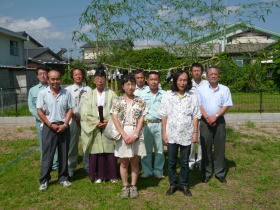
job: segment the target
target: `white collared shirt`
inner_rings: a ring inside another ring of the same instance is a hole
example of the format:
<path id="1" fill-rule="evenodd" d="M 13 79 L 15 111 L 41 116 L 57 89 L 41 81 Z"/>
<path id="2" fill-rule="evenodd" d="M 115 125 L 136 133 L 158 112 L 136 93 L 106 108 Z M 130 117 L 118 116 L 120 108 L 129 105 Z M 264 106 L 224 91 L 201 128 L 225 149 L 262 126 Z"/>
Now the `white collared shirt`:
<path id="1" fill-rule="evenodd" d="M 227 106 L 229 107 L 233 105 L 230 91 L 228 87 L 221 84 L 217 84 L 219 85 L 214 89 L 213 90 L 209 83 L 208 85 L 201 86 L 197 89 L 199 101 L 199 106 L 202 106 L 206 112 L 208 116 L 214 116 L 222 107 Z"/>
<path id="2" fill-rule="evenodd" d="M 103 106 L 104 108 L 105 102 L 105 88 L 100 95 L 100 93 L 99 93 L 97 89 L 97 106 Z"/>
<path id="3" fill-rule="evenodd" d="M 134 93 L 135 96 L 141 97 L 142 92 L 147 91 L 145 90 L 149 89 L 149 86 L 145 85 L 141 88 L 139 88 L 136 84 L 136 87 Z"/>
<path id="4" fill-rule="evenodd" d="M 185 146 L 187 146 L 191 144 L 192 137 L 194 132 L 193 123 L 194 118 L 201 119 L 201 114 L 198 105 L 197 95 L 192 92 L 185 92 L 184 97 L 178 97 L 177 92 L 167 91 L 167 93 L 163 96 L 160 107 L 158 113 L 163 117 L 167 117 L 167 121 L 166 130 L 168 138 L 168 143 L 173 144 L 179 144 Z"/>
<path id="5" fill-rule="evenodd" d="M 47 118 L 51 123 L 58 122 L 64 122 L 66 115 L 67 110 L 71 108 L 73 108 L 72 98 L 70 94 L 70 92 L 63 88 L 61 88 L 57 96 L 55 97 L 49 86 L 47 88 L 39 92 L 36 107 L 38 109 L 43 109 Z"/>
<path id="6" fill-rule="evenodd" d="M 66 88 L 70 93 L 71 94 L 74 107 L 73 108 L 73 113 L 75 114 L 79 114 L 80 106 L 82 99 L 86 93 L 90 91 L 92 89 L 89 87 L 84 85 L 80 85 L 74 84 L 67 87 Z"/>
<path id="7" fill-rule="evenodd" d="M 209 82 L 206 80 L 201 80 L 200 83 L 196 83 L 194 79 L 190 80 L 192 81 L 192 87 L 191 91 L 197 94 L 197 89 L 201 86 L 205 85 L 209 85 Z"/>

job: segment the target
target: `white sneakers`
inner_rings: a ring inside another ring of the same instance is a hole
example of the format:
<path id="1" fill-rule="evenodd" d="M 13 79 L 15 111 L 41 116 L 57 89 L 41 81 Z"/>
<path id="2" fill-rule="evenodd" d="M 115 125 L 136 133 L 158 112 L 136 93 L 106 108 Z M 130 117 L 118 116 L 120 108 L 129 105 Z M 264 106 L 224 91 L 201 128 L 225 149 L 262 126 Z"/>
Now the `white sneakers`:
<path id="1" fill-rule="evenodd" d="M 102 179 L 97 179 L 93 182 L 97 184 L 98 184 L 102 183 Z M 110 179 L 110 182 L 113 183 L 117 183 L 118 181 L 118 179 Z"/>
<path id="2" fill-rule="evenodd" d="M 98 179 L 94 181 L 96 182 L 94 183 L 98 184 L 102 183 L 102 180 L 100 179 Z"/>
<path id="3" fill-rule="evenodd" d="M 166 177 L 164 175 L 156 174 L 154 176 L 159 179 L 162 179 Z"/>
<path id="4" fill-rule="evenodd" d="M 42 191 L 46 190 L 48 187 L 48 182 L 47 181 L 43 183 L 39 186 L 39 190 Z"/>
<path id="5" fill-rule="evenodd" d="M 48 182 L 47 181 L 45 182 L 41 184 L 40 183 L 39 190 L 42 191 L 43 191 L 47 189 L 48 187 Z M 59 182 L 59 185 L 60 183 L 63 187 L 67 187 L 71 186 L 71 182 L 70 182 L 66 180 L 64 181 Z"/>
<path id="6" fill-rule="evenodd" d="M 67 187 L 71 186 L 71 182 L 70 182 L 67 180 L 63 181 L 61 181 L 60 184 L 64 186 L 62 187 Z"/>

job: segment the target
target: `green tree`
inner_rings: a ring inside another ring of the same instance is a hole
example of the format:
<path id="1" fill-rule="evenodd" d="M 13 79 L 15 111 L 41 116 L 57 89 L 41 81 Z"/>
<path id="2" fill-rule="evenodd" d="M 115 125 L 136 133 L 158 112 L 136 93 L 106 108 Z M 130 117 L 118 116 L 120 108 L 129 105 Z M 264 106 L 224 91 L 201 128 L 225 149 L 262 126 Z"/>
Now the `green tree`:
<path id="1" fill-rule="evenodd" d="M 227 25 L 227 18 L 234 22 L 244 22 L 249 23 L 256 18 L 265 21 L 265 16 L 271 12 L 271 7 L 278 6 L 278 0 L 266 1 L 243 1 L 238 5 L 226 5 L 224 0 L 171 0 L 140 0 L 91 0 L 89 5 L 82 14 L 79 20 L 81 29 L 73 32 L 73 41 L 79 41 L 91 43 L 99 53 L 99 42 L 119 39 L 135 41 L 136 40 L 156 40 L 160 41 L 175 51 L 179 51 L 187 57 L 197 57 L 197 51 L 201 47 L 193 42 L 196 38 L 204 35 L 209 32 L 220 31 L 221 38 L 224 37 L 224 30 Z M 181 44 L 182 48 L 175 48 L 175 44 Z"/>
<path id="2" fill-rule="evenodd" d="M 272 59 L 273 57 L 273 72 L 272 76 L 274 81 L 275 81 L 275 85 L 276 84 L 278 89 L 280 90 L 280 39 L 273 48 Z"/>
<path id="3" fill-rule="evenodd" d="M 87 71 L 91 68 L 89 64 L 78 60 L 73 62 L 69 65 L 69 68 L 65 69 L 65 72 L 63 76 L 62 77 L 62 83 L 65 84 L 72 84 L 73 82 L 73 80 L 71 78 L 71 73 L 72 69 L 77 68 L 81 69 L 84 73 L 84 74 L 86 77 L 84 79 L 85 82 L 88 82 Z"/>

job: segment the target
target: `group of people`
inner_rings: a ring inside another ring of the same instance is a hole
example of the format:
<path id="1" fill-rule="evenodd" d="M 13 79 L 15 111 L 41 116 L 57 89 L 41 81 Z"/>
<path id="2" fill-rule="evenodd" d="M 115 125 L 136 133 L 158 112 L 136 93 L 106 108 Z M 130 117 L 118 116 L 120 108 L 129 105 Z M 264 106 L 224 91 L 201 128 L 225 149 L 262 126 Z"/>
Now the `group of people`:
<path id="1" fill-rule="evenodd" d="M 142 178 L 153 176 L 160 179 L 164 177 L 164 166 L 165 162 L 164 145 L 167 145 L 169 188 L 165 195 L 171 195 L 179 189 L 187 196 L 191 196 L 188 178 L 190 169 L 197 166 L 201 169 L 202 177 L 202 182 L 208 182 L 213 173 L 220 182 L 226 183 L 225 148 L 225 123 L 224 114 L 232 104 L 231 94 L 227 87 L 219 83 L 219 69 L 211 66 L 207 71 L 207 80 L 202 80 L 203 66 L 195 62 L 191 67 L 190 72 L 178 71 L 174 73 L 172 79 L 171 90 L 165 91 L 160 87 L 160 73 L 156 71 L 149 71 L 146 80 L 143 70 L 138 70 L 132 75 L 124 75 L 121 81 L 122 95 L 118 96 L 111 90 L 106 87 L 106 72 L 103 66 L 98 66 L 93 77 L 94 89 L 84 85 L 83 80 L 85 76 L 81 69 L 75 68 L 70 72 L 74 84 L 64 89 L 61 85 L 61 73 L 56 70 L 47 71 L 42 68 L 37 68 L 37 77 L 40 83 L 30 89 L 28 99 L 30 111 L 36 119 L 36 125 L 41 154 L 41 170 L 39 190 L 46 190 L 50 179 L 50 171 L 58 168 L 58 182 L 65 187 L 70 186 L 69 177 L 74 176 L 78 155 L 78 143 L 80 139 L 84 154 L 83 163 L 91 181 L 97 183 L 108 180 L 114 183 L 118 180 L 117 160 L 119 160 L 120 174 L 123 186 L 120 194 L 122 198 L 138 198 L 137 182 L 140 162 L 143 170 Z M 120 138 L 112 140 L 103 133 L 110 119 L 118 133 Z M 178 180 L 176 172 L 178 154 L 180 154 L 180 170 Z M 128 180 L 129 165 L 131 169 L 131 181 Z M 214 152 L 211 151 L 214 144 Z"/>

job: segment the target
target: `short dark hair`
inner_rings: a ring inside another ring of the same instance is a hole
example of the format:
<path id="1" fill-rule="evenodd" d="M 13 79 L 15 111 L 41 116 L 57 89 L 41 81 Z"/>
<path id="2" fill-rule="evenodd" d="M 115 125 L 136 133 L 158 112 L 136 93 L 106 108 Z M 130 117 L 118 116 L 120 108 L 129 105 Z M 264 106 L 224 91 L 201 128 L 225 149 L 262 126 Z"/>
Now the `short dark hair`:
<path id="1" fill-rule="evenodd" d="M 160 77 L 160 72 L 158 71 L 149 71 L 148 74 L 148 79 L 149 77 L 149 76 L 155 74 L 153 75 L 158 75 L 159 79 Z"/>
<path id="2" fill-rule="evenodd" d="M 36 75 L 38 75 L 39 70 L 43 70 L 47 72 L 49 71 L 45 68 L 46 67 L 40 66 L 36 68 Z"/>
<path id="3" fill-rule="evenodd" d="M 185 74 L 183 73 L 187 74 L 187 84 L 186 91 L 187 91 L 191 90 L 192 86 L 192 83 L 188 72 L 180 70 L 178 71 L 173 75 L 173 79 L 171 87 L 171 90 L 174 92 L 180 91 L 179 90 L 177 86 L 177 81 L 180 75 Z"/>
<path id="4" fill-rule="evenodd" d="M 96 68 L 96 70 L 94 76 L 95 78 L 97 76 L 102 77 L 106 77 L 105 67 L 101 64 L 98 64 Z"/>
<path id="5" fill-rule="evenodd" d="M 144 71 L 141 69 L 137 69 L 136 71 L 135 69 L 134 76 L 137 74 L 142 73 L 144 76 Z"/>
<path id="6" fill-rule="evenodd" d="M 80 70 L 82 74 L 84 80 L 85 74 L 85 72 L 79 67 L 75 67 L 71 70 L 70 75 L 70 76 L 73 81 L 73 74 L 75 70 Z"/>
<path id="7" fill-rule="evenodd" d="M 136 81 L 134 75 L 128 74 L 130 75 L 124 75 L 121 81 L 121 86 L 122 88 L 124 84 L 128 82 L 135 83 L 136 85 Z M 123 92 L 124 92 L 123 88 L 122 91 Z"/>
<path id="8" fill-rule="evenodd" d="M 204 69 L 202 65 L 203 64 L 197 63 L 193 63 L 191 66 L 191 72 L 194 66 L 195 67 L 200 68 L 203 73 Z"/>

